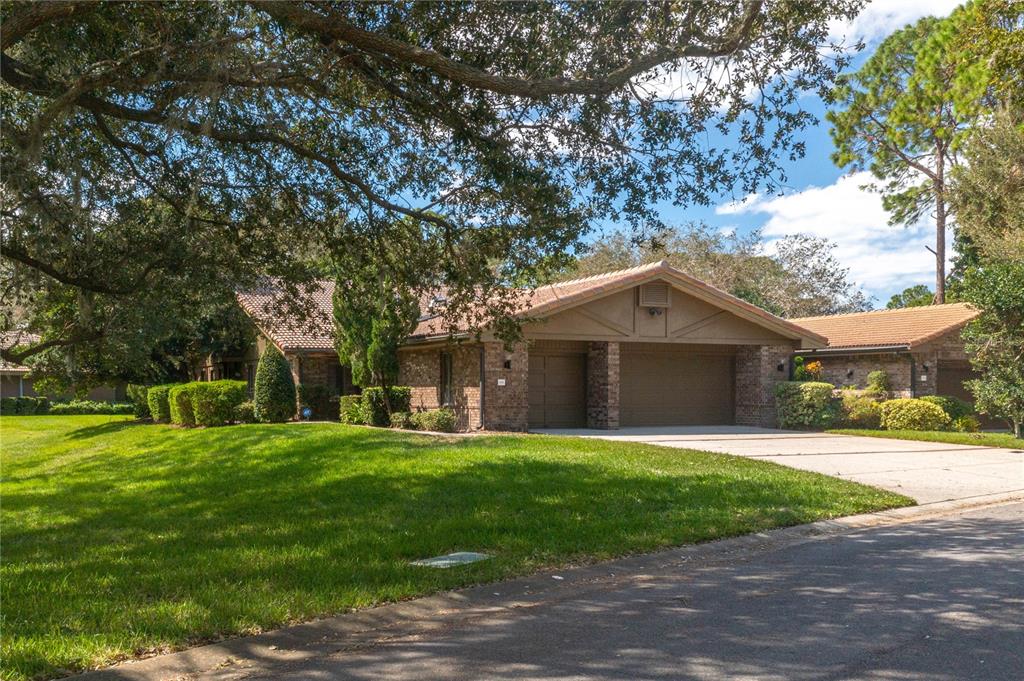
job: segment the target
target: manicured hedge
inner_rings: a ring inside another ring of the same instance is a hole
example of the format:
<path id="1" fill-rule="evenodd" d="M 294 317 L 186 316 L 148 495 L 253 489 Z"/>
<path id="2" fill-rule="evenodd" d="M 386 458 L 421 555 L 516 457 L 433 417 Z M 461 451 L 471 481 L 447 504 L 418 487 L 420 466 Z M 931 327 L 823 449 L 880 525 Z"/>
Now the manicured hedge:
<path id="1" fill-rule="evenodd" d="M 383 427 L 390 426 L 390 420 L 384 399 L 384 389 L 380 387 L 363 388 L 361 396 L 362 417 L 365 424 Z M 412 391 L 411 387 L 403 386 L 393 386 L 388 388 L 388 394 L 391 412 L 399 412 L 410 411 L 410 407 Z"/>
<path id="2" fill-rule="evenodd" d="M 456 428 L 456 416 L 453 410 L 447 407 L 443 407 L 439 409 L 429 410 L 413 413 L 411 418 L 416 428 L 419 430 L 439 432 L 454 432 Z"/>
<path id="3" fill-rule="evenodd" d="M 134 408 L 131 403 L 117 403 L 81 400 L 73 400 L 65 403 L 55 403 L 50 406 L 49 414 L 54 415 L 124 415 L 133 414 Z"/>
<path id="4" fill-rule="evenodd" d="M 231 380 L 218 380 L 206 382 L 195 382 L 187 384 L 187 390 L 195 425 L 204 426 L 216 426 L 228 424 L 235 420 L 237 408 L 246 401 L 247 393 L 247 383 L 243 381 Z"/>
<path id="5" fill-rule="evenodd" d="M 891 430 L 917 430 L 921 431 L 938 430 L 946 430 L 950 425 L 950 418 L 938 405 L 922 399 L 903 398 L 888 401 L 882 404 L 881 411 L 881 424 L 884 429 Z"/>
<path id="6" fill-rule="evenodd" d="M 146 418 L 151 416 L 148 400 L 148 387 L 136 384 L 128 384 L 126 388 L 126 394 L 133 406 L 133 413 L 136 418 Z"/>
<path id="7" fill-rule="evenodd" d="M 257 367 L 253 397 L 255 417 L 259 422 L 281 422 L 291 420 L 296 415 L 296 391 L 290 367 L 287 361 L 278 349 L 274 345 L 269 345 L 261 356 Z"/>
<path id="8" fill-rule="evenodd" d="M 342 423 L 353 425 L 365 425 L 362 406 L 361 395 L 345 395 L 340 397 L 339 402 L 339 418 Z"/>
<path id="9" fill-rule="evenodd" d="M 844 427 L 868 429 L 879 429 L 881 422 L 881 403 L 872 397 L 844 391 L 841 407 L 841 420 Z"/>
<path id="10" fill-rule="evenodd" d="M 191 384 L 179 384 L 170 389 L 168 396 L 171 423 L 184 426 L 191 426 L 195 425 L 195 416 L 192 405 L 190 394 Z"/>
<path id="11" fill-rule="evenodd" d="M 835 422 L 838 412 L 837 400 L 833 396 L 834 386 L 830 383 L 807 381 L 790 381 L 777 384 L 775 390 L 779 425 L 783 428 L 805 429 L 810 428 L 827 428 Z"/>
<path id="12" fill-rule="evenodd" d="M 407 411 L 401 411 L 399 412 L 393 412 L 391 415 L 390 424 L 392 428 L 405 429 L 411 429 L 415 428 L 415 425 L 412 413 Z"/>
<path id="13" fill-rule="evenodd" d="M 256 422 L 253 402 L 250 399 L 239 404 L 235 409 L 234 417 L 237 422 L 245 424 Z"/>
<path id="14" fill-rule="evenodd" d="M 169 400 L 169 390 L 181 384 L 175 383 L 169 383 L 150 387 L 147 392 L 147 400 L 151 416 L 155 422 L 164 423 L 170 422 L 171 418 Z"/>
<path id="15" fill-rule="evenodd" d="M 961 417 L 973 415 L 974 411 L 972 405 L 965 401 L 953 396 L 945 396 L 938 395 L 934 396 L 924 396 L 919 399 L 939 406 L 949 417 L 951 421 L 955 421 Z"/>
<path id="16" fill-rule="evenodd" d="M 48 398 L 44 397 L 6 397 L 0 399 L 0 414 L 9 415 L 26 415 L 47 414 L 50 408 L 50 403 Z"/>

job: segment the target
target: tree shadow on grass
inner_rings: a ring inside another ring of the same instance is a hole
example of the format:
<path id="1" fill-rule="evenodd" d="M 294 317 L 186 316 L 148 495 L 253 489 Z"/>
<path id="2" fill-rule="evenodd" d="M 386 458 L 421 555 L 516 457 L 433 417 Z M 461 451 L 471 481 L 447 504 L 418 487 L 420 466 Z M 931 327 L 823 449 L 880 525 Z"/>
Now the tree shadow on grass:
<path id="1" fill-rule="evenodd" d="M 174 645 L 459 586 L 521 574 L 545 565 L 601 558 L 804 522 L 848 510 L 832 498 L 836 488 L 807 483 L 813 476 L 752 461 L 724 465 L 713 457 L 692 457 L 693 465 L 664 469 L 609 467 L 601 457 L 563 460 L 524 455 L 522 441 L 497 439 L 481 451 L 479 441 L 441 443 L 424 436 L 397 437 L 387 432 L 318 431 L 254 426 L 227 430 L 181 431 L 137 445 L 142 449 L 126 457 L 92 456 L 62 470 L 58 480 L 5 490 L 3 510 L 13 518 L 55 518 L 49 523 L 5 523 L 5 562 L 18 568 L 4 581 L 8 637 L 21 642 L 5 656 L 7 666 L 29 673 L 83 665 L 82 646 L 108 644 L 129 654 L 136 647 Z M 409 565 L 410 560 L 458 550 L 482 550 L 495 558 L 455 571 L 429 571 Z M 687 460 L 685 453 L 672 452 L 659 467 Z M 862 506 L 875 506 L 864 489 Z M 66 645 L 53 645 L 56 630 Z M 51 650 L 68 650 L 57 660 Z"/>
<path id="2" fill-rule="evenodd" d="M 70 431 L 65 436 L 67 439 L 76 440 L 92 438 L 100 436 L 107 435 L 123 431 L 127 429 L 147 425 L 152 425 L 151 421 L 134 420 L 117 420 L 91 426 L 87 426 Z"/>

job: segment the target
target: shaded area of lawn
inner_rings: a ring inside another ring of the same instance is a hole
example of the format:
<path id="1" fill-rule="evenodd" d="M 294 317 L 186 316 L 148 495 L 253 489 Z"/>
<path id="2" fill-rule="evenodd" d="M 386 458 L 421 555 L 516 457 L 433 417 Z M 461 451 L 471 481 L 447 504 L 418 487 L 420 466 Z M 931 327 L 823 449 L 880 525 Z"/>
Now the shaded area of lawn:
<path id="1" fill-rule="evenodd" d="M 968 433 L 937 431 L 900 431 L 849 429 L 833 429 L 825 432 L 840 434 L 932 442 L 1018 449 L 1024 449 L 1024 440 L 1015 437 L 1010 433 Z"/>
<path id="2" fill-rule="evenodd" d="M 546 566 L 599 559 L 910 503 L 907 498 L 844 481 L 738 457 L 587 439 L 523 436 L 446 439 L 331 424 L 258 425 L 196 430 L 133 424 L 122 417 L 0 417 L 3 481 L 3 674 L 7 678 L 53 675 L 159 649 L 167 649 L 450 588 L 522 574 Z M 407 561 L 457 550 L 483 551 L 495 555 L 491 560 L 446 571 L 410 566 Z"/>

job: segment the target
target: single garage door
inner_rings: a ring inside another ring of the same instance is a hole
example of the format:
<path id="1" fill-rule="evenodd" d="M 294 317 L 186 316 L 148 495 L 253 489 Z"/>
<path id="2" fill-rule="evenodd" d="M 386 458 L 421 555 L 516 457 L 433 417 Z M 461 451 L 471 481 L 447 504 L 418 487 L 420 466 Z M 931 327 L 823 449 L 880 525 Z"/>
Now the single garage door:
<path id="1" fill-rule="evenodd" d="M 627 351 L 624 347 L 620 360 L 620 426 L 721 425 L 734 423 L 734 356 L 725 354 L 698 354 L 692 351 L 670 347 L 665 350 L 647 351 Z"/>
<path id="2" fill-rule="evenodd" d="M 586 425 L 585 391 L 586 381 L 586 355 L 579 353 L 536 353 L 531 351 L 529 357 L 529 428 L 561 428 L 582 427 Z"/>
<path id="3" fill-rule="evenodd" d="M 969 364 L 955 362 L 939 361 L 936 388 L 937 394 L 957 397 L 969 402 L 973 402 L 973 396 L 965 386 L 964 382 L 978 377 L 977 373 L 973 371 Z"/>

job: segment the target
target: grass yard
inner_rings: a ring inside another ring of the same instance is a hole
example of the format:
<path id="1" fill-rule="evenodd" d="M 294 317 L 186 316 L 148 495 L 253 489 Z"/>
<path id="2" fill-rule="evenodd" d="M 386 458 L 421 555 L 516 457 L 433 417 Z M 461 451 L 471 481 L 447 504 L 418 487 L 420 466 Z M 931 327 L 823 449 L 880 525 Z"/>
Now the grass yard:
<path id="1" fill-rule="evenodd" d="M 833 429 L 825 432 L 838 434 L 932 442 L 1018 449 L 1024 449 L 1024 440 L 1013 437 L 1012 433 L 969 433 L 938 431 L 901 431 L 879 430 L 845 429 Z"/>
<path id="2" fill-rule="evenodd" d="M 127 658 L 466 585 L 518 575 L 549 566 L 588 561 L 912 503 L 908 498 L 849 482 L 739 457 L 598 440 L 517 435 L 453 439 L 326 424 L 260 425 L 184 430 L 108 416 L 0 417 L 2 453 L 2 674 L 5 679 L 51 677 Z M 408 561 L 457 550 L 477 550 L 493 554 L 493 560 L 446 570 L 410 566 Z"/>

